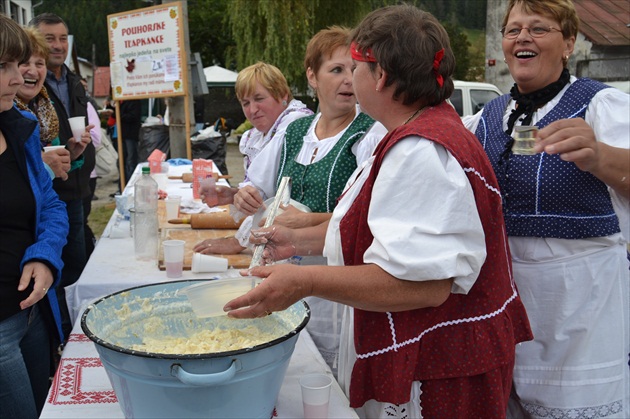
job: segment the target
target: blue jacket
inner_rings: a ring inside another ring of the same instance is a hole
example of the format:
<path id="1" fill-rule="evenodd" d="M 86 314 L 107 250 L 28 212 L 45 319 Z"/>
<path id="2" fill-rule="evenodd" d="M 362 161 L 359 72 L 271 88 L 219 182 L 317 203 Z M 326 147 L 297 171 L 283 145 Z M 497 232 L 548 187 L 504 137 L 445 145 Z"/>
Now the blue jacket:
<path id="1" fill-rule="evenodd" d="M 49 304 L 56 324 L 59 337 L 63 341 L 63 333 L 61 329 L 61 317 L 55 289 L 60 280 L 63 263 L 61 259 L 61 252 L 66 243 L 69 226 L 65 203 L 61 201 L 52 187 L 52 182 L 42 162 L 39 128 L 34 115 L 27 111 L 21 112 L 15 107 L 8 111 L 0 113 L 0 127 L 6 139 L 11 145 L 11 149 L 15 151 L 18 164 L 21 173 L 30 183 L 36 205 L 36 221 L 33 232 L 35 239 L 34 243 L 28 247 L 20 263 L 20 271 L 27 262 L 34 260 L 41 261 L 50 267 L 54 277 L 54 283 L 47 293 L 47 300 Z"/>

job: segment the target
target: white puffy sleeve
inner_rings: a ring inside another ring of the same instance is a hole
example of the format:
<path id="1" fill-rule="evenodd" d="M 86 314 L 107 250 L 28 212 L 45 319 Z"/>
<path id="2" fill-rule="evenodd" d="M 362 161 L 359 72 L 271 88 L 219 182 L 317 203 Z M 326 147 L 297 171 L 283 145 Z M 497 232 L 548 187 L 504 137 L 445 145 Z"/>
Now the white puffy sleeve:
<path id="1" fill-rule="evenodd" d="M 373 189 L 368 216 L 368 224 L 375 239 L 364 255 L 364 262 L 376 264 L 397 278 L 417 281 L 454 278 L 452 293 L 467 293 L 474 284 L 486 257 L 485 238 L 471 186 L 466 175 L 457 160 L 440 145 L 418 137 L 410 137 L 401 141 L 390 150 L 384 159 Z"/>

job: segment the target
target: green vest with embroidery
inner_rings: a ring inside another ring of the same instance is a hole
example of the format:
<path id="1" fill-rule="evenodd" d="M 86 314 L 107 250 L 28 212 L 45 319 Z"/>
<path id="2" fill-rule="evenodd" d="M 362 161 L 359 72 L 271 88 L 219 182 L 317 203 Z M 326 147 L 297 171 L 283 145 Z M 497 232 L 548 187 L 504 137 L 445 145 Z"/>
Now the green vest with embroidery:
<path id="1" fill-rule="evenodd" d="M 295 160 L 303 145 L 303 140 L 316 115 L 301 118 L 291 123 L 287 129 L 281 155 L 279 170 L 276 186 L 278 186 L 282 177 L 287 176 L 291 177 L 291 198 L 309 207 L 312 212 L 332 212 L 337 203 L 337 199 L 343 191 L 347 180 L 357 167 L 356 157 L 352 151 L 352 146 L 366 134 L 374 123 L 374 120 L 364 113 L 360 113 L 353 121 L 327 155 L 320 160 L 309 165 L 298 164 Z"/>

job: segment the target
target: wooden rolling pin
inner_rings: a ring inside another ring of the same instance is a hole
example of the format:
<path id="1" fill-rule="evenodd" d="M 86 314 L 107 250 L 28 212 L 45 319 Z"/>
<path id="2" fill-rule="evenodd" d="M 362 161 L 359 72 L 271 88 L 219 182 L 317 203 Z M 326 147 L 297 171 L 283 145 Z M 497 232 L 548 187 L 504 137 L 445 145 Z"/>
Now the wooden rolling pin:
<path id="1" fill-rule="evenodd" d="M 185 173 L 180 176 L 169 176 L 168 179 L 171 179 L 176 180 L 180 179 L 185 183 L 192 183 L 193 181 L 193 177 L 192 173 Z M 213 178 L 214 176 L 215 181 L 219 179 L 230 179 L 233 177 L 230 175 L 218 175 L 217 173 L 213 173 Z"/>
<path id="2" fill-rule="evenodd" d="M 215 212 L 211 213 L 191 214 L 190 218 L 181 218 L 168 220 L 168 223 L 173 224 L 190 224 L 192 229 L 238 229 L 244 219 L 238 222 L 235 222 L 231 215 L 227 212 Z"/>

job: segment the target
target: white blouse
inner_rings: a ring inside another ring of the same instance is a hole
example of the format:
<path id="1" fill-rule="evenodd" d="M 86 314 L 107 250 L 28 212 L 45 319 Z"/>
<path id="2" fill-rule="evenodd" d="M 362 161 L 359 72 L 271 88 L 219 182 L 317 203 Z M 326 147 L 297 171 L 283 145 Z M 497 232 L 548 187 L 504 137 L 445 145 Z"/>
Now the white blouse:
<path id="1" fill-rule="evenodd" d="M 277 176 L 280 162 L 283 141 L 271 141 L 258 155 L 249 168 L 249 181 L 238 186 L 253 185 L 261 192 L 263 200 L 275 196 Z M 321 116 L 318 112 L 304 138 L 302 147 L 296 159 L 299 164 L 307 165 L 317 162 L 326 156 L 345 132 L 345 129 L 333 137 L 319 139 L 315 133 L 315 128 Z M 353 145 L 352 150 L 357 159 L 357 165 L 370 157 L 378 143 L 388 132 L 382 124 L 376 122 L 365 136 L 359 140 Z M 316 157 L 311 161 L 313 154 L 317 148 Z M 357 104 L 356 116 L 361 112 Z"/>
<path id="2" fill-rule="evenodd" d="M 244 155 L 245 183 L 248 178 L 248 168 L 251 163 L 265 146 L 274 138 L 281 142 L 284 137 L 287 128 L 290 123 L 298 119 L 312 114 L 311 110 L 307 108 L 305 104 L 299 100 L 293 99 L 287 106 L 287 107 L 278 117 L 268 132 L 264 134 L 255 128 L 253 128 L 244 133 L 239 144 L 239 151 Z"/>
<path id="3" fill-rule="evenodd" d="M 368 223 L 374 239 L 364 256 L 365 262 L 375 264 L 399 279 L 417 281 L 454 278 L 452 292 L 466 294 L 474 284 L 486 257 L 485 238 L 471 185 L 459 162 L 441 145 L 419 137 L 408 137 L 396 144 L 386 155 L 374 185 L 368 216 Z M 329 265 L 344 266 L 339 227 L 340 221 L 356 198 L 371 169 L 375 157 L 370 157 L 350 178 L 347 189 L 334 211 L 327 232 L 324 250 Z"/>

